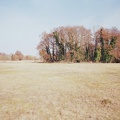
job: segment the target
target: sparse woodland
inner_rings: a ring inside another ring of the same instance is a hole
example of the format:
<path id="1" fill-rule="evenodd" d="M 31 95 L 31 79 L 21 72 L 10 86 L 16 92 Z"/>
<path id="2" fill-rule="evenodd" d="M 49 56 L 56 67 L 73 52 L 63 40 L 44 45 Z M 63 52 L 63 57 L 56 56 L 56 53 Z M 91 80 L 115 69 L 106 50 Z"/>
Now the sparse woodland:
<path id="1" fill-rule="evenodd" d="M 0 60 L 7 60 L 12 61 L 10 60 L 15 61 L 28 60 L 37 60 L 38 58 L 34 56 L 30 55 L 26 55 L 26 56 L 22 54 L 23 53 L 17 50 L 15 53 L 16 54 L 9 54 L 11 55 L 4 53 L 0 53 Z"/>
<path id="2" fill-rule="evenodd" d="M 91 62 L 89 61 L 96 62 L 102 62 L 106 63 L 113 62 L 120 62 L 120 30 L 114 27 L 110 29 L 105 28 L 101 28 L 97 30 L 92 30 L 84 28 L 86 27 L 80 26 L 69 26 L 67 27 L 60 27 L 55 29 L 49 33 L 44 32 L 42 33 L 40 42 L 37 47 L 40 56 L 43 60 L 45 62 L 58 62 L 62 61 L 69 62 Z"/>

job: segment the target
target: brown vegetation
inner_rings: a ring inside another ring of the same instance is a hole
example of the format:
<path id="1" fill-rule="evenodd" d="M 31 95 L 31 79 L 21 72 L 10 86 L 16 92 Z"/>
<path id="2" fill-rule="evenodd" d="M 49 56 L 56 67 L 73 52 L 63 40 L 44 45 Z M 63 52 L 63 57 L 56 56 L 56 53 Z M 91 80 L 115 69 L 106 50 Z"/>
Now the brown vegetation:
<path id="1" fill-rule="evenodd" d="M 9 62 L 3 63 L 3 61 L 0 65 L 0 120 L 59 120 L 90 120 L 88 119 L 95 120 L 119 120 L 120 116 L 120 64 L 102 64 L 96 63 L 66 64 L 62 63 L 56 64 L 58 63 L 48 64 L 29 63 L 19 62 Z"/>
<path id="2" fill-rule="evenodd" d="M 0 53 L 0 60 L 11 60 L 11 56 L 9 55 L 4 53 Z"/>
<path id="3" fill-rule="evenodd" d="M 41 58 L 42 57 L 45 63 L 46 62 L 52 62 L 65 61 L 78 62 L 82 61 L 87 62 L 91 61 L 96 62 L 106 62 L 104 63 L 113 62 L 120 62 L 120 31 L 116 28 L 114 27 L 110 29 L 105 28 L 101 28 L 93 32 L 89 29 L 84 28 L 86 27 L 80 26 L 68 26 L 66 27 L 60 27 L 53 30 L 52 32 L 48 33 L 44 32 L 42 33 L 40 42 L 37 47 L 38 50 Z"/>
<path id="4" fill-rule="evenodd" d="M 26 56 L 21 53 L 23 52 L 17 51 L 16 50 L 15 54 L 11 54 L 11 55 L 4 53 L 0 53 L 0 60 L 5 61 L 12 61 L 10 60 L 15 61 L 28 60 L 38 60 L 38 58 L 34 56 L 30 55 L 26 55 Z"/>

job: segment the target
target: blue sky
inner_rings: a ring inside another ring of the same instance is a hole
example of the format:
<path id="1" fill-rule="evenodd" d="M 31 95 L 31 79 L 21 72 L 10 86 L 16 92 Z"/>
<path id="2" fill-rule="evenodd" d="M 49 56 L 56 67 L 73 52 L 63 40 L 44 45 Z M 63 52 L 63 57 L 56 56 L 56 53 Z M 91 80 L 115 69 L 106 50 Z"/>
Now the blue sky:
<path id="1" fill-rule="evenodd" d="M 15 53 L 16 50 L 20 50 L 24 55 L 29 54 L 37 56 L 38 54 L 38 50 L 37 52 L 36 47 L 40 41 L 40 37 L 39 37 L 42 32 L 46 31 L 48 32 L 54 28 L 61 26 L 76 25 L 82 25 L 86 27 L 87 28 L 93 29 L 93 26 L 97 28 L 102 26 L 107 28 L 116 27 L 120 30 L 120 0 L 0 0 L 0 52 L 4 52 L 9 54 L 11 53 Z"/>

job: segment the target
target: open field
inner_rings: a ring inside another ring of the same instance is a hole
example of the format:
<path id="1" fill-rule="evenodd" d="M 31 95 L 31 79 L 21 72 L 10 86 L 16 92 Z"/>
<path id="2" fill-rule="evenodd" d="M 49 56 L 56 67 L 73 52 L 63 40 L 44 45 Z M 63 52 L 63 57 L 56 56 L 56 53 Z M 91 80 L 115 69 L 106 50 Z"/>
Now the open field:
<path id="1" fill-rule="evenodd" d="M 50 64 L 40 63 L 8 62 L 4 62 L 6 63 L 1 62 L 0 65 L 0 120 L 90 120 L 120 120 L 120 64 L 103 64 L 87 63 L 73 64 L 69 64 L 59 63 L 61 64 L 54 63 Z"/>

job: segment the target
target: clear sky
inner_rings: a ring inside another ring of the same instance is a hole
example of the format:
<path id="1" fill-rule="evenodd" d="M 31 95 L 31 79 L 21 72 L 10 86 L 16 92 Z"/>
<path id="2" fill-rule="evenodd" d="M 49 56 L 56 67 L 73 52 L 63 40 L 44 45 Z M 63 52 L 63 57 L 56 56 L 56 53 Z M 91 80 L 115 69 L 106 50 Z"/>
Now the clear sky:
<path id="1" fill-rule="evenodd" d="M 37 52 L 36 47 L 40 41 L 40 37 L 39 37 L 42 32 L 46 31 L 48 32 L 54 28 L 61 26 L 76 25 L 82 25 L 86 27 L 91 29 L 94 27 L 101 27 L 101 26 L 109 28 L 114 27 L 118 27 L 116 28 L 120 29 L 120 0 L 0 0 L 0 52 L 4 52 L 9 54 L 11 53 L 15 53 L 16 49 L 20 51 L 24 54 L 38 55 L 38 50 Z"/>

